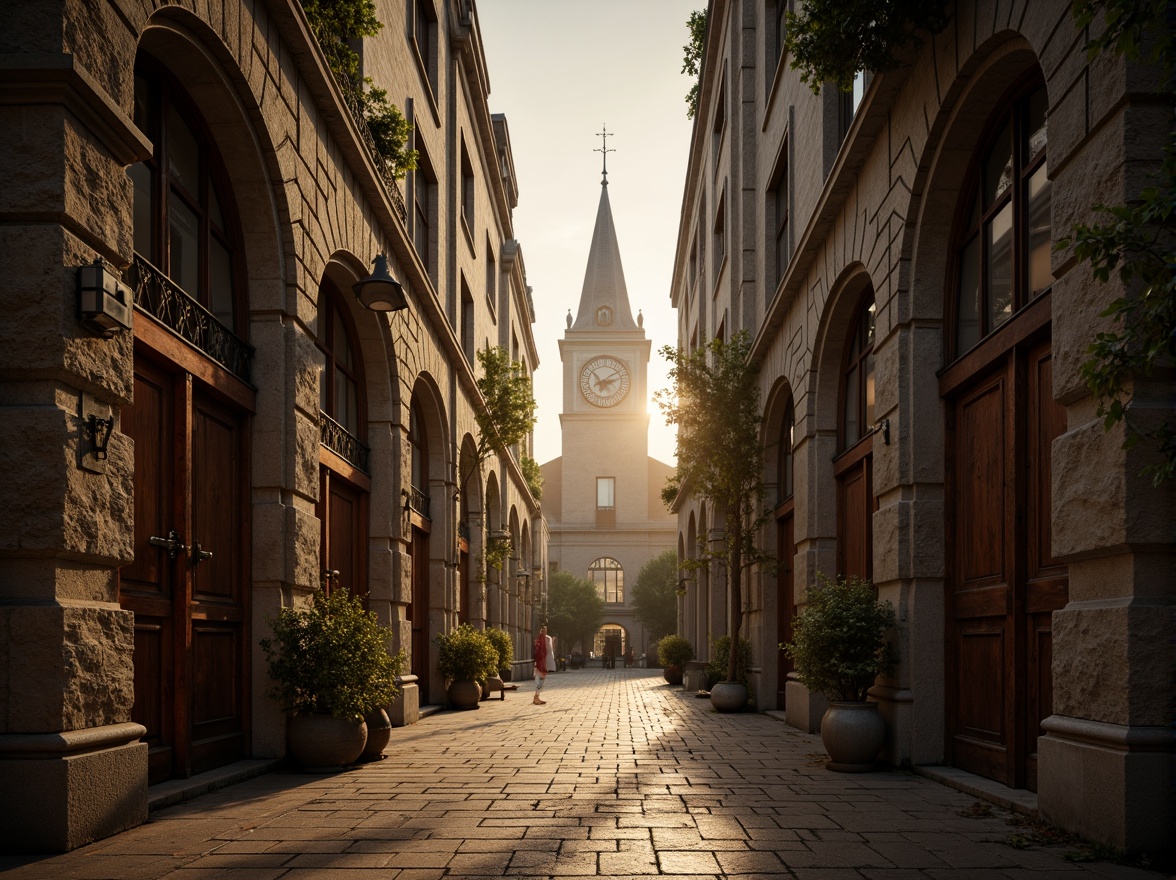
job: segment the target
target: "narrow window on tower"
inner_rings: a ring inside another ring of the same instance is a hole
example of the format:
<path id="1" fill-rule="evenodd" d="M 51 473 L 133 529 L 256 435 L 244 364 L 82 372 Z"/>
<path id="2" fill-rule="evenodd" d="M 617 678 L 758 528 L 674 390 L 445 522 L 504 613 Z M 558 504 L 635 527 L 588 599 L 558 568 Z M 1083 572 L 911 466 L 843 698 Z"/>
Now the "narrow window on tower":
<path id="1" fill-rule="evenodd" d="M 615 492 L 615 477 L 596 477 L 596 528 L 615 528 L 616 520 Z"/>

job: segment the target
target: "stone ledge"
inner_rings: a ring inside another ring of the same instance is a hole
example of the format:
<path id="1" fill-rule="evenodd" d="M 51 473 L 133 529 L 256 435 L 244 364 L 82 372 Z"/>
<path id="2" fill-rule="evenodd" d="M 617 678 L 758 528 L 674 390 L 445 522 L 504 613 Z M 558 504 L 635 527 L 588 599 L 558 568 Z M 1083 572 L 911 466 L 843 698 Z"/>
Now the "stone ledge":
<path id="1" fill-rule="evenodd" d="M 917 765 L 911 768 L 914 773 L 1001 807 L 1026 815 L 1036 817 L 1038 813 L 1038 797 L 1036 793 L 1023 789 L 1013 789 L 992 780 L 953 767 Z"/>
<path id="2" fill-rule="evenodd" d="M 148 809 L 150 813 L 190 800 L 216 790 L 230 786 L 273 771 L 281 765 L 283 760 L 276 758 L 239 761 L 186 779 L 171 780 L 149 787 L 147 793 Z"/>
<path id="3" fill-rule="evenodd" d="M 28 733 L 0 734 L 0 760 L 16 758 L 28 759 L 37 758 L 56 758 L 113 748 L 137 741 L 148 732 L 143 725 L 129 722 L 71 731 L 32 734 Z"/>

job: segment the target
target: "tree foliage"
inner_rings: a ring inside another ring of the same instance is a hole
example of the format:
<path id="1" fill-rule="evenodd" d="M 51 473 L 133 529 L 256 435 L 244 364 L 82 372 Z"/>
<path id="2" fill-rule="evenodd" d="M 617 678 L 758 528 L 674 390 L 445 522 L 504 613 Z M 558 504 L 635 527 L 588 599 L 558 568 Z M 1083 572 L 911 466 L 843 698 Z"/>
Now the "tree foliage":
<path id="1" fill-rule="evenodd" d="M 688 16 L 687 27 L 690 35 L 688 43 L 683 47 L 684 57 L 682 72 L 695 78 L 686 96 L 686 102 L 688 106 L 687 118 L 693 119 L 697 113 L 704 51 L 707 19 L 705 10 L 695 10 Z"/>
<path id="2" fill-rule="evenodd" d="M 540 465 L 531 457 L 523 455 L 520 464 L 524 479 L 531 494 L 536 501 L 542 500 L 543 479 Z"/>
<path id="3" fill-rule="evenodd" d="M 362 113 L 379 156 L 390 163 L 394 179 L 402 179 L 408 171 L 417 168 L 418 152 L 407 148 L 413 127 L 396 106 L 388 102 L 386 90 L 374 87 L 370 78 L 360 76 L 360 58 L 348 43 L 361 38 L 375 36 L 383 26 L 377 17 L 374 0 L 301 0 L 307 20 L 326 57 L 328 65 L 346 99 Z"/>
<path id="4" fill-rule="evenodd" d="M 763 508 L 763 450 L 760 440 L 761 419 L 759 402 L 758 369 L 749 362 L 750 336 L 742 330 L 728 342 L 717 339 L 691 353 L 667 345 L 660 350 L 671 365 L 668 375 L 673 387 L 659 391 L 655 397 L 669 424 L 677 426 L 677 468 L 661 495 L 668 505 L 683 491 L 709 500 L 715 508 L 715 524 L 723 530 L 720 542 L 701 544 L 699 556 L 681 562 L 687 571 L 719 562 L 724 568 L 731 603 L 730 616 L 733 640 L 728 663 L 728 681 L 736 681 L 738 663 L 737 644 L 742 615 L 742 582 L 747 567 L 771 561 L 771 555 L 755 546 L 755 533 L 767 519 Z"/>
<path id="5" fill-rule="evenodd" d="M 676 551 L 671 549 L 663 552 L 646 563 L 639 572 L 632 591 L 632 600 L 635 616 L 653 640 L 677 631 L 677 605 L 678 563 Z"/>
<path id="6" fill-rule="evenodd" d="M 919 31 L 935 35 L 946 27 L 948 20 L 946 0 L 805 0 L 798 12 L 786 12 L 785 50 L 791 55 L 791 67 L 800 71 L 800 79 L 818 94 L 824 82 L 834 82 L 841 91 L 851 91 L 856 75 L 863 71 L 883 72 L 898 67 L 897 52 L 908 46 L 920 45 Z"/>
<path id="7" fill-rule="evenodd" d="M 1122 422 L 1126 430 L 1125 448 L 1145 441 L 1155 445 L 1159 459 L 1143 469 L 1156 487 L 1176 477 L 1176 432 L 1168 419 L 1146 426 L 1132 418 L 1131 405 L 1136 379 L 1150 379 L 1176 364 L 1176 239 L 1173 227 L 1176 222 L 1176 151 L 1171 118 L 1168 137 L 1155 185 L 1144 189 L 1137 200 L 1122 206 L 1095 205 L 1104 222 L 1091 225 L 1078 224 L 1056 245 L 1061 248 L 1073 247 L 1076 258 L 1089 264 L 1095 280 L 1106 284 L 1115 273 L 1128 292 L 1111 303 L 1101 314 L 1114 320 L 1115 329 L 1097 333 L 1082 367 L 1082 377 L 1098 403 L 1098 412 L 1107 430 Z M 1166 26 L 1167 0 L 1075 0 L 1072 11 L 1078 25 L 1085 28 L 1100 19 L 1105 29 L 1089 41 L 1086 48 L 1092 57 L 1108 51 L 1159 66 L 1163 76 L 1163 91 L 1172 91 L 1172 29 Z"/>
<path id="8" fill-rule="evenodd" d="M 571 651 L 577 643 L 589 645 L 604 621 L 604 600 L 599 596 L 595 584 L 566 571 L 556 571 L 550 577 L 548 583 L 547 624 L 550 634 L 559 638 L 560 651 L 565 654 Z"/>
<path id="9" fill-rule="evenodd" d="M 459 478 L 459 492 L 463 490 L 470 477 L 479 470 L 492 453 L 498 452 L 505 454 L 511 447 L 522 442 L 534 427 L 536 406 L 532 383 L 519 362 L 512 360 L 508 352 L 501 346 L 483 348 L 476 354 L 482 372 L 476 382 L 485 402 L 485 408 L 474 412 L 479 434 L 473 456 L 463 456 Z"/>

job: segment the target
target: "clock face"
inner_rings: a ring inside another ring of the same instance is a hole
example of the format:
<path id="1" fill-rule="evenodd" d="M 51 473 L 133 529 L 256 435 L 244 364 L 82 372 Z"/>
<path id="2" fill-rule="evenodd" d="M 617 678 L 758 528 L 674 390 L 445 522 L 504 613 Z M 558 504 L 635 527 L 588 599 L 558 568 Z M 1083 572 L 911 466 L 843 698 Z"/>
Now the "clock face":
<path id="1" fill-rule="evenodd" d="M 619 403 L 627 396 L 630 386 L 630 379 L 628 369 L 624 363 L 614 358 L 605 356 L 591 359 L 583 367 L 580 376 L 580 390 L 586 400 L 597 407 L 610 407 Z"/>

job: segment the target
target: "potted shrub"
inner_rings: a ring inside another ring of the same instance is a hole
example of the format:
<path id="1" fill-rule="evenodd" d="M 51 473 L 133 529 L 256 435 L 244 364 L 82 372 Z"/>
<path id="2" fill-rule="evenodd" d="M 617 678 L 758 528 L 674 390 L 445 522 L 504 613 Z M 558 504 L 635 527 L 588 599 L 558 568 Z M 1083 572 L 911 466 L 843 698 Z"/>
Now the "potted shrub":
<path id="1" fill-rule="evenodd" d="M 513 641 L 509 633 L 497 628 L 486 628 L 485 633 L 497 652 L 498 658 L 497 675 L 505 682 L 511 679 L 512 664 L 514 657 L 514 648 Z"/>
<path id="2" fill-rule="evenodd" d="M 676 635 L 667 635 L 658 641 L 657 646 L 658 659 L 664 670 L 663 675 L 668 684 L 679 686 L 682 682 L 684 664 L 694 659 L 694 650 L 690 641 L 683 637 Z"/>
<path id="3" fill-rule="evenodd" d="M 782 647 L 793 661 L 798 679 L 812 691 L 824 694 L 831 703 L 821 722 L 821 738 L 831 759 L 825 766 L 845 773 L 871 770 L 885 737 L 885 725 L 874 702 L 867 701 L 867 693 L 878 675 L 891 673 L 897 661 L 897 653 L 886 637 L 887 630 L 896 623 L 891 603 L 878 601 L 873 583 L 856 577 L 831 579 L 819 574 L 817 583 L 808 587 L 807 604 L 793 622 L 793 640 Z"/>
<path id="4" fill-rule="evenodd" d="M 752 646 L 747 638 L 739 636 L 734 679 L 729 679 L 731 648 L 731 636 L 725 635 L 712 640 L 711 659 L 706 668 L 706 687 L 710 695 L 712 705 L 718 712 L 734 712 L 746 710 L 749 695 L 748 672 L 752 665 Z"/>
<path id="5" fill-rule="evenodd" d="M 450 682 L 446 693 L 452 706 L 459 709 L 476 709 L 482 694 L 482 682 L 498 672 L 499 654 L 485 633 L 466 624 L 461 624 L 454 630 L 437 636 L 439 651 L 438 667 L 441 675 Z"/>
<path id="6" fill-rule="evenodd" d="M 267 618 L 274 636 L 260 641 L 274 686 L 270 693 L 290 714 L 287 732 L 287 750 L 296 761 L 308 768 L 340 767 L 355 762 L 364 749 L 367 738 L 366 716 L 391 703 L 399 694 L 397 680 L 404 663 L 404 653 L 388 654 L 393 632 L 379 623 L 374 613 L 365 611 L 361 600 L 340 589 L 329 596 L 319 590 L 305 608 L 282 608 L 275 618 Z"/>

